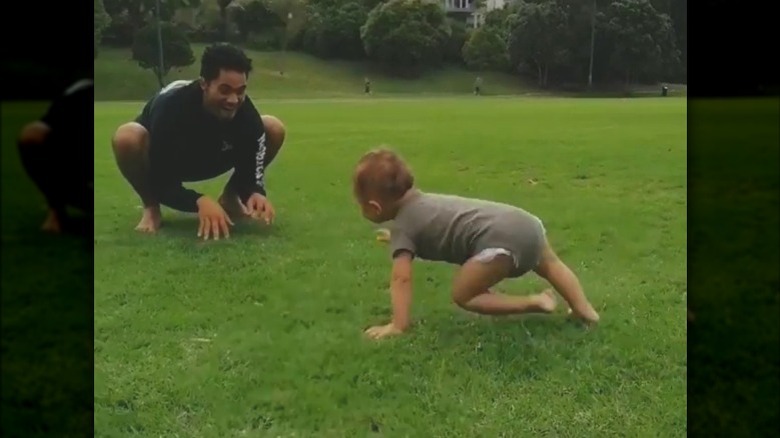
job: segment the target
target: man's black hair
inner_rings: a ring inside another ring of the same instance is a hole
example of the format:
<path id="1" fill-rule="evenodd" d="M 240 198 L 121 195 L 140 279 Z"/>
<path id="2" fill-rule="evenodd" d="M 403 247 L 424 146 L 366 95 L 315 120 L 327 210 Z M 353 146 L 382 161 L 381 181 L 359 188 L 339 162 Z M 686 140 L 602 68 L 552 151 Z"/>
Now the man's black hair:
<path id="1" fill-rule="evenodd" d="M 246 74 L 248 76 L 252 69 L 252 60 L 239 48 L 231 44 L 225 43 L 217 43 L 210 46 L 205 49 L 201 60 L 201 65 L 200 76 L 208 82 L 217 78 L 222 70 L 234 71 Z"/>

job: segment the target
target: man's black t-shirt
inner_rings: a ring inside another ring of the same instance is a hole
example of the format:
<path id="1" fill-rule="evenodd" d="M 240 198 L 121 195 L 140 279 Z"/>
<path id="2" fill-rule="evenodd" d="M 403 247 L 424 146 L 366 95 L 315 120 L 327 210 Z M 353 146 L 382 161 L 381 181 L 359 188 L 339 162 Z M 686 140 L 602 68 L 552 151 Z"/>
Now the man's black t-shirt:
<path id="1" fill-rule="evenodd" d="M 46 124 L 51 130 L 47 142 L 52 146 L 45 151 L 52 171 L 46 171 L 56 178 L 64 178 L 61 182 L 62 189 L 66 191 L 80 191 L 92 184 L 94 172 L 93 145 L 94 119 L 92 115 L 94 108 L 94 88 L 93 81 L 89 79 L 83 79 L 72 84 L 61 95 L 54 99 L 40 121 Z M 67 176 L 57 176 L 57 169 L 68 169 Z"/>
<path id="2" fill-rule="evenodd" d="M 234 168 L 229 184 L 244 202 L 254 193 L 266 194 L 264 184 L 265 132 L 261 117 L 248 96 L 230 121 L 221 121 L 203 108 L 203 95 L 198 81 L 174 81 L 147 103 L 137 121 L 149 131 L 149 158 L 153 189 L 160 203 L 181 211 L 194 212 L 198 210 L 196 201 L 202 194 L 184 187 L 181 183 L 212 179 Z"/>

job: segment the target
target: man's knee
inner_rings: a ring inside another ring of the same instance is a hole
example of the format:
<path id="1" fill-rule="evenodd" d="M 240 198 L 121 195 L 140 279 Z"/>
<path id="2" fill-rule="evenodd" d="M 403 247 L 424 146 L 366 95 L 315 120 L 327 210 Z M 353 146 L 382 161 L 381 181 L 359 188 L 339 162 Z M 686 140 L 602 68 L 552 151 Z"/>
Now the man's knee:
<path id="1" fill-rule="evenodd" d="M 286 133 L 285 127 L 282 121 L 276 117 L 271 115 L 263 115 L 262 119 L 264 127 L 266 133 L 267 143 L 269 146 L 277 148 L 281 147 L 284 141 Z"/>
<path id="2" fill-rule="evenodd" d="M 147 144 L 148 134 L 147 130 L 141 125 L 135 122 L 130 122 L 119 127 L 112 138 L 112 145 L 114 153 L 117 157 L 125 157 L 130 155 L 134 155 L 145 152 Z"/>
<path id="3" fill-rule="evenodd" d="M 28 124 L 21 131 L 18 140 L 19 149 L 26 149 L 44 144 L 51 130 L 48 125 L 40 121 L 36 121 Z"/>

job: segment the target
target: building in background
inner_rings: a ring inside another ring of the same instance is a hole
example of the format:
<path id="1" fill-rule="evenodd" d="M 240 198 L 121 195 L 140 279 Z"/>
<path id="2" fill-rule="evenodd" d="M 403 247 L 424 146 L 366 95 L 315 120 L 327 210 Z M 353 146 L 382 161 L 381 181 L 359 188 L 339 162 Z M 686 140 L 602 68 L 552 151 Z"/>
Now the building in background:
<path id="1" fill-rule="evenodd" d="M 480 1 L 474 0 L 440 0 L 445 11 L 448 16 L 464 21 L 468 27 L 477 28 L 483 24 L 486 13 L 493 10 L 504 8 L 514 0 L 484 0 Z"/>

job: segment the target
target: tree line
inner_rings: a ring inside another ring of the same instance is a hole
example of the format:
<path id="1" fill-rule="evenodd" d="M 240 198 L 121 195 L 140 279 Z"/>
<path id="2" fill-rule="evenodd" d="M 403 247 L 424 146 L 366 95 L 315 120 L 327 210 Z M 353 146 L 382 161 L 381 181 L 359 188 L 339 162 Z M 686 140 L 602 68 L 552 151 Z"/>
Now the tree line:
<path id="1" fill-rule="evenodd" d="M 508 72 L 534 80 L 543 88 L 580 88 L 664 82 L 687 82 L 687 0 L 529 0 L 509 1 L 505 7 L 487 12 L 478 28 L 467 24 L 464 16 L 447 15 L 440 1 L 430 0 L 95 0 L 95 44 L 133 48 L 134 58 L 145 68 L 155 69 L 161 75 L 172 67 L 188 65 L 194 62 L 190 42 L 231 41 L 255 50 L 294 50 L 308 53 L 323 59 L 367 61 L 376 64 L 389 74 L 413 78 L 431 70 L 454 64 L 479 72 L 490 71 Z M 158 12 L 162 23 L 165 65 L 159 70 L 156 16 Z M 484 5 L 484 0 L 476 0 L 478 8 Z"/>

